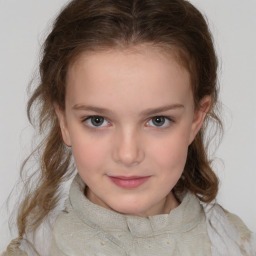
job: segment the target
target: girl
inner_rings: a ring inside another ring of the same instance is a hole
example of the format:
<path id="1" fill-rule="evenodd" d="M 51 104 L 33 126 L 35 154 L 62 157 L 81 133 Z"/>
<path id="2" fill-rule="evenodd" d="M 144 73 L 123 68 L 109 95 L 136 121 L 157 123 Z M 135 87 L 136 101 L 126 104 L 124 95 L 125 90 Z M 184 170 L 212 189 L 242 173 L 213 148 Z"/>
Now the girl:
<path id="1" fill-rule="evenodd" d="M 216 81 L 217 61 L 210 32 L 202 14 L 187 1 L 181 0 L 73 0 L 62 10 L 45 42 L 42 60 L 40 66 L 40 83 L 28 102 L 29 118 L 32 122 L 32 111 L 35 106 L 39 114 L 39 126 L 44 138 L 38 148 L 40 155 L 40 169 L 36 171 L 36 184 L 34 175 L 27 179 L 25 186 L 35 183 L 20 206 L 17 219 L 19 237 L 12 241 L 3 255 L 50 255 L 55 256 L 78 255 L 256 255 L 255 237 L 238 217 L 227 212 L 214 201 L 218 191 L 218 180 L 210 165 L 210 161 L 207 155 L 205 132 L 211 122 L 221 129 L 221 122 L 217 112 L 218 92 Z M 64 207 L 60 202 L 62 185 L 74 174 L 73 161 L 77 171 Z"/>

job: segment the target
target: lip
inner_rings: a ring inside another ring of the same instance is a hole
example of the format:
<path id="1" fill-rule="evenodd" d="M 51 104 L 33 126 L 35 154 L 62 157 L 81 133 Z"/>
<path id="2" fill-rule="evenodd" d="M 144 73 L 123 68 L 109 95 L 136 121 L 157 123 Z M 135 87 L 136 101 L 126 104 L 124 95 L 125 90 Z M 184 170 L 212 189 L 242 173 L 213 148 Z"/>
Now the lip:
<path id="1" fill-rule="evenodd" d="M 133 189 L 138 187 L 145 183 L 151 176 L 129 176 L 131 177 L 123 176 L 108 176 L 111 181 L 116 185 L 119 187 L 129 189 Z"/>

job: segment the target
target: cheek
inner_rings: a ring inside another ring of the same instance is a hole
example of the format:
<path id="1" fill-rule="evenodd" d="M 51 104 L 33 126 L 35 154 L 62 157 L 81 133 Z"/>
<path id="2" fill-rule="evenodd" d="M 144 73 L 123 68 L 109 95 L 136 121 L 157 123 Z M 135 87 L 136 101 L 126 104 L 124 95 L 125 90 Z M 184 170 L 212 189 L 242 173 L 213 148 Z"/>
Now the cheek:
<path id="1" fill-rule="evenodd" d="M 105 163 L 106 155 L 108 151 L 107 145 L 105 145 L 104 141 L 100 143 L 99 144 L 99 140 L 96 140 L 88 136 L 88 137 L 80 139 L 81 140 L 73 140 L 72 144 L 72 148 L 73 154 L 76 164 L 78 171 L 87 172 L 93 172 L 93 171 L 98 169 L 99 168 Z"/>
<path id="2" fill-rule="evenodd" d="M 174 134 L 170 136 L 164 138 L 159 141 L 153 146 L 152 145 L 150 154 L 152 157 L 163 169 L 167 169 L 179 172 L 182 172 L 186 161 L 187 155 L 188 145 L 186 136 L 185 135 L 184 137 L 182 133 L 178 134 Z"/>

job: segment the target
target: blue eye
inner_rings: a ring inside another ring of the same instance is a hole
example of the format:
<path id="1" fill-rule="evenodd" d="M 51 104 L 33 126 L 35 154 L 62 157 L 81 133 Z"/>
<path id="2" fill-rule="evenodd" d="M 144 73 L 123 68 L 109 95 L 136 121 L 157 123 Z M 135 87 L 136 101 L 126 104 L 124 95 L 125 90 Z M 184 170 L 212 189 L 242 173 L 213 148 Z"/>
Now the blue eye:
<path id="1" fill-rule="evenodd" d="M 171 122 L 170 118 L 169 118 L 162 116 L 156 116 L 152 118 L 151 119 L 147 124 L 150 126 L 159 127 L 165 127 L 171 124 L 169 123 Z"/>
<path id="2" fill-rule="evenodd" d="M 90 116 L 88 117 L 83 121 L 86 122 L 89 126 L 94 127 L 105 127 L 109 124 L 108 123 L 103 117 L 99 116 Z"/>
<path id="3" fill-rule="evenodd" d="M 99 127 L 106 127 L 110 124 L 109 123 L 104 117 L 94 115 L 96 116 L 90 116 L 84 119 L 83 122 L 86 122 L 88 126 L 96 128 Z M 151 118 L 149 122 L 147 122 L 147 125 L 150 126 L 157 127 L 162 128 L 160 127 L 165 127 L 169 126 L 172 121 L 170 118 L 163 116 L 156 116 L 152 118 Z"/>

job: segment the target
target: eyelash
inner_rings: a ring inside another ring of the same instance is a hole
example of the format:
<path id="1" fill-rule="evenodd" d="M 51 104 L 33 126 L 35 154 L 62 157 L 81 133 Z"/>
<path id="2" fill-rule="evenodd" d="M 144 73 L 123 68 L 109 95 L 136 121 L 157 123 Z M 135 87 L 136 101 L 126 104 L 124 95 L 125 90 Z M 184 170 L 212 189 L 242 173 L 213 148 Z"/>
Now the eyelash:
<path id="1" fill-rule="evenodd" d="M 162 129 L 167 127 L 170 126 L 170 123 L 174 123 L 174 120 L 172 118 L 165 116 L 153 116 L 147 123 L 147 124 L 155 118 L 164 118 L 165 120 L 165 121 L 164 125 L 160 126 L 154 126 L 154 125 L 151 127 L 158 128 L 162 128 Z M 86 122 L 88 125 L 89 126 L 92 128 L 98 128 L 107 127 L 105 126 L 94 126 L 93 124 L 89 125 L 87 122 L 90 121 L 91 123 L 91 119 L 95 117 L 102 118 L 103 118 L 103 124 L 105 121 L 108 122 L 104 117 L 96 115 L 92 115 L 82 119 L 82 122 Z M 169 124 L 166 125 L 166 121 L 168 121 Z"/>

